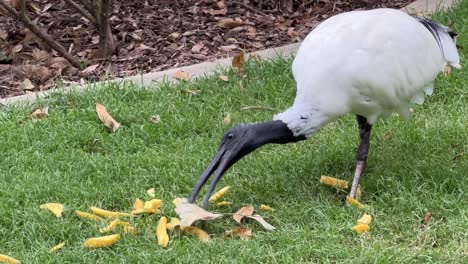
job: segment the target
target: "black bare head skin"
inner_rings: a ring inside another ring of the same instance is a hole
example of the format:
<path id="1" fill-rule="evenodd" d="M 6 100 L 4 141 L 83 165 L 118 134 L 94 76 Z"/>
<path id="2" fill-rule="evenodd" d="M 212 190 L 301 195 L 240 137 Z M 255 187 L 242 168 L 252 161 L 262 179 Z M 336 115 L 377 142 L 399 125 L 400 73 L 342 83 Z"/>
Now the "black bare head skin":
<path id="1" fill-rule="evenodd" d="M 203 201 L 203 207 L 207 208 L 209 198 L 213 192 L 219 180 L 230 167 L 243 157 L 258 148 L 266 144 L 271 143 L 281 144 L 300 141 L 306 138 L 303 136 L 294 136 L 291 130 L 280 120 L 268 122 L 251 124 L 241 124 L 226 131 L 221 140 L 218 151 L 208 166 L 202 174 L 194 188 L 188 202 L 193 203 L 201 189 L 213 173 L 215 174 Z"/>

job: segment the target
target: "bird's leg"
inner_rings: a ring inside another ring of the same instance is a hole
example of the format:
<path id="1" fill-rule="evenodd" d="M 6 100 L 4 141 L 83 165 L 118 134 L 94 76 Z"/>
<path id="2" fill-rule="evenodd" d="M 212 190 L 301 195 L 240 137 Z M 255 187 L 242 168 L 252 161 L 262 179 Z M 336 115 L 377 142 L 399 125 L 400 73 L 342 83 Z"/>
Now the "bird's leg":
<path id="1" fill-rule="evenodd" d="M 366 167 L 367 158 L 370 144 L 370 138 L 372 125 L 368 123 L 365 117 L 358 115 L 357 116 L 358 127 L 359 129 L 360 143 L 356 155 L 356 167 L 352 184 L 350 195 L 351 198 L 355 199 L 357 190 L 359 185 L 359 180 L 361 176 L 364 172 Z"/>

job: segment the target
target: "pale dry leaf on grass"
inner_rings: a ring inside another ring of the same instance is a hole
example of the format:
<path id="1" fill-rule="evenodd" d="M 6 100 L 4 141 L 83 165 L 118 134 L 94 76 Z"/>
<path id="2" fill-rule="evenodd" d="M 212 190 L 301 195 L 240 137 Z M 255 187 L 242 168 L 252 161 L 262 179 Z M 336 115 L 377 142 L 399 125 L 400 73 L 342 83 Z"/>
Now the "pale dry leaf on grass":
<path id="1" fill-rule="evenodd" d="M 244 53 L 242 52 L 241 52 L 234 57 L 232 61 L 232 67 L 236 73 L 239 73 L 244 69 L 245 63 Z"/>
<path id="2" fill-rule="evenodd" d="M 229 80 L 229 77 L 225 75 L 220 75 L 219 78 L 220 79 L 226 82 L 230 81 Z"/>
<path id="3" fill-rule="evenodd" d="M 25 90 L 33 90 L 35 87 L 30 80 L 26 78 L 27 79 L 23 80 L 18 87 L 18 89 Z"/>
<path id="4" fill-rule="evenodd" d="M 39 208 L 48 210 L 51 212 L 58 218 L 61 218 L 64 210 L 64 205 L 59 203 L 46 203 L 39 206 L 41 207 Z"/>
<path id="5" fill-rule="evenodd" d="M 160 116 L 158 115 L 154 115 L 150 117 L 150 122 L 151 122 L 155 124 L 159 123 L 161 120 Z"/>
<path id="6" fill-rule="evenodd" d="M 212 220 L 223 216 L 223 214 L 213 213 L 205 210 L 201 208 L 194 204 L 189 203 L 186 199 L 180 199 L 176 204 L 175 210 L 177 214 L 180 218 L 180 224 L 183 226 L 188 226 L 192 225 L 195 221 L 202 220 Z"/>
<path id="7" fill-rule="evenodd" d="M 188 80 L 189 78 L 189 74 L 187 72 L 183 71 L 178 71 L 174 74 L 173 78 L 177 80 Z"/>
<path id="8" fill-rule="evenodd" d="M 109 114 L 104 106 L 98 103 L 96 103 L 96 111 L 100 120 L 104 123 L 105 126 L 109 128 L 114 132 L 120 127 L 120 124 Z"/>
<path id="9" fill-rule="evenodd" d="M 248 205 L 239 209 L 233 216 L 233 218 L 236 222 L 241 223 L 241 221 L 243 217 L 247 217 L 252 215 L 254 211 L 254 207 L 250 205 Z"/>
<path id="10" fill-rule="evenodd" d="M 231 117 L 230 113 L 227 113 L 224 118 L 223 121 L 224 124 L 226 125 L 230 125 L 231 123 Z"/>
<path id="11" fill-rule="evenodd" d="M 156 197 L 155 196 L 155 188 L 151 188 L 147 190 L 147 195 L 152 198 Z"/>
<path id="12" fill-rule="evenodd" d="M 33 109 L 31 113 L 30 112 L 30 117 L 34 119 L 41 119 L 47 117 L 49 115 L 48 111 L 48 107 L 40 108 L 39 107 L 34 109 Z"/>
<path id="13" fill-rule="evenodd" d="M 247 217 L 255 220 L 262 225 L 265 229 L 270 230 L 275 230 L 276 228 L 267 222 L 265 221 L 263 217 L 257 214 L 256 215 L 250 216 L 245 216 Z"/>
<path id="14" fill-rule="evenodd" d="M 66 242 L 61 242 L 63 243 L 60 243 L 57 245 L 53 247 L 48 251 L 51 253 L 57 251 L 61 249 L 65 246 Z"/>
<path id="15" fill-rule="evenodd" d="M 100 64 L 95 64 L 90 66 L 89 66 L 83 70 L 82 69 L 82 73 L 87 74 L 94 72 L 99 65 Z"/>
<path id="16" fill-rule="evenodd" d="M 249 236 L 253 235 L 252 234 L 252 230 L 251 228 L 237 227 L 232 229 L 224 232 L 224 238 L 228 237 L 232 237 L 237 236 L 242 240 L 247 240 Z"/>

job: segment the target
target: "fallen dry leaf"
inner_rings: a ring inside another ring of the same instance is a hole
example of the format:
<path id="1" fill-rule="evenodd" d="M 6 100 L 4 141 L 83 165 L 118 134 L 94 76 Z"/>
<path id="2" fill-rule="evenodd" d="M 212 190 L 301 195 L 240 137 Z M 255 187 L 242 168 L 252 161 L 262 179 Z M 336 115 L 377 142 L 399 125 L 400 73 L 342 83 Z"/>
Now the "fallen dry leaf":
<path id="1" fill-rule="evenodd" d="M 155 124 L 159 123 L 161 120 L 160 116 L 158 115 L 154 115 L 150 117 L 150 122 L 151 122 Z"/>
<path id="2" fill-rule="evenodd" d="M 421 221 L 421 223 L 423 226 L 427 225 L 432 217 L 432 211 L 428 211 L 424 216 Z"/>
<path id="3" fill-rule="evenodd" d="M 63 243 L 60 243 L 57 245 L 53 247 L 48 251 L 51 253 L 57 251 L 61 249 L 65 246 L 66 242 L 61 242 Z"/>
<path id="4" fill-rule="evenodd" d="M 64 205 L 59 203 L 47 203 L 40 205 L 41 210 L 42 209 L 46 209 L 52 212 L 57 218 L 61 218 L 64 209 Z"/>
<path id="5" fill-rule="evenodd" d="M 155 188 L 151 188 L 147 190 L 147 195 L 152 198 L 156 197 L 155 196 Z"/>
<path id="6" fill-rule="evenodd" d="M 229 80 L 229 77 L 225 75 L 220 75 L 219 78 L 220 79 L 226 82 L 230 81 Z"/>
<path id="7" fill-rule="evenodd" d="M 180 224 L 183 226 L 189 226 L 196 221 L 201 220 L 212 220 L 223 216 L 223 214 L 213 213 L 205 210 L 195 205 L 188 202 L 187 199 L 180 199 L 176 204 L 175 210 L 177 214 L 180 218 Z"/>
<path id="8" fill-rule="evenodd" d="M 48 107 L 43 107 L 45 108 L 37 108 L 33 109 L 31 113 L 30 112 L 30 117 L 36 119 L 41 119 L 48 116 Z"/>
<path id="9" fill-rule="evenodd" d="M 189 74 L 187 72 L 183 71 L 178 71 L 174 74 L 173 78 L 179 80 L 188 80 L 189 78 Z"/>
<path id="10" fill-rule="evenodd" d="M 243 25 L 243 23 L 241 19 L 239 18 L 234 18 L 236 19 L 230 18 L 224 18 L 226 19 L 222 19 L 218 22 L 218 26 L 219 26 L 222 28 L 234 28 Z"/>
<path id="11" fill-rule="evenodd" d="M 236 222 L 241 223 L 242 218 L 246 216 L 250 216 L 252 215 L 254 211 L 254 207 L 250 205 L 248 205 L 239 209 L 233 216 L 233 218 Z"/>
<path id="12" fill-rule="evenodd" d="M 270 230 L 275 230 L 276 228 L 270 224 L 265 221 L 263 217 L 257 214 L 256 215 L 250 216 L 245 216 L 251 219 L 253 219 L 260 223 L 265 229 Z"/>
<path id="13" fill-rule="evenodd" d="M 29 79 L 25 79 L 18 87 L 18 89 L 25 90 L 33 90 L 35 87 Z"/>
<path id="14" fill-rule="evenodd" d="M 83 70 L 82 69 L 82 73 L 87 74 L 88 74 L 96 70 L 96 69 L 99 65 L 100 64 L 95 64 L 90 66 L 89 66 Z"/>
<path id="15" fill-rule="evenodd" d="M 96 103 L 96 111 L 100 120 L 104 123 L 105 126 L 109 128 L 114 132 L 120 127 L 120 124 L 109 114 L 104 106 L 98 103 Z"/>
<path id="16" fill-rule="evenodd" d="M 2 29 L 0 29 L 0 39 L 2 40 L 6 40 L 7 36 L 8 38 L 8 33 Z"/>
<path id="17" fill-rule="evenodd" d="M 203 49 L 204 45 L 205 44 L 200 43 L 195 45 L 194 45 L 191 50 L 193 52 L 198 53 Z"/>
<path id="18" fill-rule="evenodd" d="M 16 45 L 12 50 L 11 53 L 16 53 L 20 52 L 23 48 L 23 45 L 21 44 Z"/>
<path id="19" fill-rule="evenodd" d="M 40 61 L 45 60 L 49 58 L 49 53 L 43 50 L 42 50 L 35 48 L 34 48 L 32 52 L 32 55 L 34 59 Z"/>
<path id="20" fill-rule="evenodd" d="M 247 240 L 250 235 L 251 237 L 252 233 L 252 229 L 250 228 L 237 227 L 232 229 L 231 230 L 225 231 L 224 235 L 225 239 L 227 237 L 239 236 L 241 240 Z"/>
<path id="21" fill-rule="evenodd" d="M 226 125 L 230 125 L 231 123 L 231 117 L 230 113 L 227 113 L 223 120 L 223 123 Z"/>
<path id="22" fill-rule="evenodd" d="M 232 61 L 232 67 L 236 73 L 240 73 L 243 69 L 245 65 L 244 53 L 242 52 L 234 56 L 234 57 Z"/>

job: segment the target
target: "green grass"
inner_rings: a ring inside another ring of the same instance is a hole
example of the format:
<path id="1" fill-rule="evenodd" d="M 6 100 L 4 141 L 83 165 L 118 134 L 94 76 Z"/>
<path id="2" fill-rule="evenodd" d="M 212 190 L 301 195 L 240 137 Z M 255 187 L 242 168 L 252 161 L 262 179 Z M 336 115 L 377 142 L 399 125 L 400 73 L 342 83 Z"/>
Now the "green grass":
<path id="1" fill-rule="evenodd" d="M 329 125 L 308 141 L 282 146 L 266 146 L 242 160 L 227 173 L 219 186 L 232 185 L 232 192 L 228 197 L 235 205 L 216 211 L 231 212 L 245 204 L 259 205 L 266 202 L 277 210 L 272 213 L 263 213 L 278 230 L 269 233 L 255 223 L 244 224 L 254 229 L 254 236 L 247 241 L 222 238 L 222 231 L 237 225 L 228 219 L 211 222 L 207 229 L 212 235 L 211 243 L 204 244 L 191 237 L 173 237 L 167 250 L 160 248 L 155 241 L 154 231 L 158 215 L 133 220 L 139 235 L 126 235 L 113 248 L 89 250 L 82 247 L 82 242 L 87 238 L 99 235 L 98 229 L 101 225 L 78 219 L 72 212 L 77 209 L 86 211 L 91 206 L 128 211 L 135 197 L 146 198 L 145 190 L 154 186 L 158 197 L 164 200 L 163 215 L 174 216 L 172 198 L 188 196 L 195 182 L 215 152 L 223 131 L 228 128 L 223 122 L 224 113 L 231 113 L 233 123 L 270 120 L 274 112 L 266 110 L 241 111 L 240 106 L 261 105 L 280 111 L 292 104 L 295 89 L 290 70 L 291 60 L 247 64 L 245 79 L 231 74 L 229 83 L 213 77 L 175 86 L 163 85 L 160 90 L 145 90 L 123 84 L 67 94 L 56 93 L 34 105 L 50 107 L 50 117 L 40 121 L 24 120 L 33 106 L 0 108 L 0 254 L 7 254 L 29 263 L 277 263 L 466 263 L 468 256 L 468 164 L 466 155 L 455 159 L 456 154 L 468 153 L 468 91 L 466 86 L 468 82 L 468 1 L 464 0 L 456 10 L 436 17 L 443 22 L 454 22 L 455 29 L 460 33 L 459 43 L 466 48 L 461 51 L 463 70 L 453 70 L 451 76 L 438 78 L 434 95 L 421 106 L 416 106 L 409 122 L 393 117 L 374 126 L 367 175 L 362 179 L 363 199 L 374 219 L 369 236 L 359 236 L 350 230 L 361 212 L 344 204 L 344 194 L 319 184 L 319 175 L 330 175 L 351 180 L 358 137 L 354 116 L 349 115 Z M 94 110 L 95 102 L 102 102 L 123 127 L 115 133 L 109 133 L 98 120 Z M 38 207 L 44 202 L 60 202 L 66 205 L 63 219 L 58 219 Z M 434 214 L 427 228 L 420 228 L 420 220 L 429 209 Z M 68 241 L 67 247 L 51 255 L 47 250 L 62 241 Z M 189 96 L 179 93 L 186 89 L 203 91 L 198 95 Z M 147 121 L 154 114 L 160 115 L 162 120 L 158 125 Z"/>

